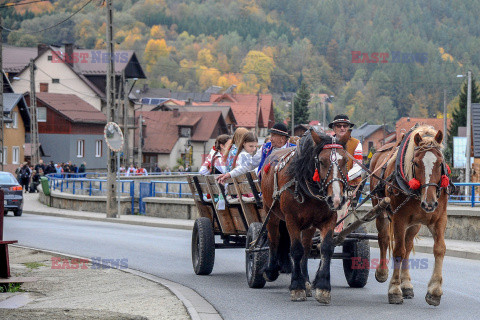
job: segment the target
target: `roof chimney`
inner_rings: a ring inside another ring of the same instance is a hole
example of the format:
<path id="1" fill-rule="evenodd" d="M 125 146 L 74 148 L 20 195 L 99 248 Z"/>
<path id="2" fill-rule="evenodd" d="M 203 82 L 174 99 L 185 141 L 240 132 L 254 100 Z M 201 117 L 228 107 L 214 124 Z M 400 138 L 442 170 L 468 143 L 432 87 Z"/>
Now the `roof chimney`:
<path id="1" fill-rule="evenodd" d="M 192 105 L 192 98 L 188 98 L 185 103 L 185 105 Z"/>
<path id="2" fill-rule="evenodd" d="M 74 56 L 73 53 L 74 49 L 73 47 L 73 43 L 65 43 L 65 62 L 71 66 L 73 67 Z"/>
<path id="3" fill-rule="evenodd" d="M 144 83 L 146 84 L 143 84 L 143 86 L 142 93 L 146 93 L 148 90 L 148 84 Z"/>
<path id="4" fill-rule="evenodd" d="M 173 117 L 175 118 L 180 116 L 179 111 L 178 109 L 174 109 L 172 110 L 173 112 Z"/>
<path id="5" fill-rule="evenodd" d="M 407 120 L 407 122 L 410 122 L 410 117 L 408 117 Z"/>
<path id="6" fill-rule="evenodd" d="M 45 52 L 49 49 L 49 46 L 45 44 L 41 44 L 41 43 L 37 45 L 37 56 L 39 56 Z"/>

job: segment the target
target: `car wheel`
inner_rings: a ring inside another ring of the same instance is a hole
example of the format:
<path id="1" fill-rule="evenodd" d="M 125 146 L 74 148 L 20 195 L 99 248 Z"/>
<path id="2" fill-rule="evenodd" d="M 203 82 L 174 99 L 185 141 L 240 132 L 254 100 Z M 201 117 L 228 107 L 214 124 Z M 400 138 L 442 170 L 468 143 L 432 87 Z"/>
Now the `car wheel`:
<path id="1" fill-rule="evenodd" d="M 14 211 L 14 216 L 21 216 L 23 212 L 23 210 L 21 209 Z"/>

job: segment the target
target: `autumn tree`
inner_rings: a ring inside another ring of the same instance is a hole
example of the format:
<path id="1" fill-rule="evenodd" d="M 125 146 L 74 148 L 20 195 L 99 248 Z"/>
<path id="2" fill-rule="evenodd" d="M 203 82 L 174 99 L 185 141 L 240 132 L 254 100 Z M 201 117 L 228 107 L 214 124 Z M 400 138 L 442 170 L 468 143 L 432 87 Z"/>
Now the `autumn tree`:
<path id="1" fill-rule="evenodd" d="M 242 70 L 244 74 L 252 74 L 256 76 L 259 82 L 261 90 L 266 90 L 271 82 L 271 75 L 274 69 L 275 65 L 273 59 L 268 56 L 263 52 L 259 51 L 251 50 L 247 55 L 244 60 L 244 66 Z"/>

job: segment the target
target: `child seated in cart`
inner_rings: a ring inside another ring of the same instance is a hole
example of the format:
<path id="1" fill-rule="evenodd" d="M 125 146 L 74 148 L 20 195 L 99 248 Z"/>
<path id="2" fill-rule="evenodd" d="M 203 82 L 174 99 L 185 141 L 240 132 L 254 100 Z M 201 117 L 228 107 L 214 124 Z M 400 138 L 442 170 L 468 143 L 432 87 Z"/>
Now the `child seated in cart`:
<path id="1" fill-rule="evenodd" d="M 217 179 L 218 183 L 223 183 L 230 178 L 238 177 L 239 176 L 255 169 L 253 161 L 253 155 L 255 154 L 258 142 L 256 135 L 253 132 L 249 131 L 244 134 L 240 142 L 240 146 L 236 155 L 233 160 L 233 168 L 230 172 L 220 175 Z M 245 197 L 253 197 L 253 194 L 246 194 Z"/>

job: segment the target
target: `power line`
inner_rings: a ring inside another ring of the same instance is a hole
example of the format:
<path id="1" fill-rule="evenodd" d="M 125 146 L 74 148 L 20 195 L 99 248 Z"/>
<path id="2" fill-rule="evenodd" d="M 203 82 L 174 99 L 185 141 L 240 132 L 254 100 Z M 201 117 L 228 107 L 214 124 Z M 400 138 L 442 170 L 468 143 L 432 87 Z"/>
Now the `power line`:
<path id="1" fill-rule="evenodd" d="M 6 8 L 11 7 L 24 5 L 31 4 L 39 2 L 43 2 L 48 1 L 50 0 L 34 0 L 36 1 L 25 2 L 21 3 L 23 2 L 8 3 L 3 5 L 0 5 L 0 9 L 2 8 Z"/>
<path id="2" fill-rule="evenodd" d="M 58 25 L 62 24 L 70 19 L 84 8 L 90 3 L 94 0 L 88 0 L 85 4 L 76 11 L 70 15 L 70 16 L 63 20 L 53 25 L 43 29 L 36 31 L 31 32 L 27 32 L 16 30 L 12 30 L 7 28 L 3 26 L 0 26 L 1 29 L 11 32 L 16 32 L 24 34 L 35 34 L 40 33 L 58 26 Z"/>

